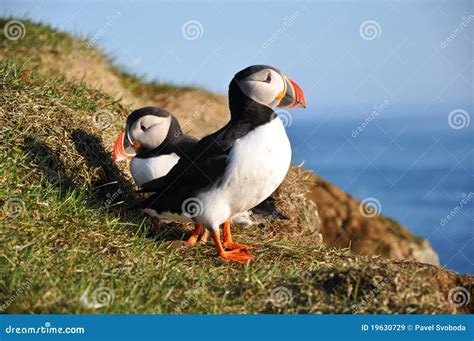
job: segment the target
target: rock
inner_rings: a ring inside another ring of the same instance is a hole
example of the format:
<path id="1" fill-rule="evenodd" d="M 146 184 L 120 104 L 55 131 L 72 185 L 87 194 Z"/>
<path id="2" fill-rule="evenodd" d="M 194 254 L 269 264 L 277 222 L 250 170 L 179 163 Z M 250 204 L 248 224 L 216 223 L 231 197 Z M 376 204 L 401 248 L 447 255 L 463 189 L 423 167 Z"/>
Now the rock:
<path id="1" fill-rule="evenodd" d="M 321 221 L 320 231 L 325 244 L 343 248 L 349 247 L 354 253 L 364 255 L 379 255 L 393 259 L 408 259 L 439 266 L 439 257 L 427 241 L 415 235 L 403 226 L 380 213 L 372 217 L 363 216 L 360 211 L 360 202 L 328 181 L 312 173 L 310 179 L 312 183 L 308 197 L 316 203 Z"/>

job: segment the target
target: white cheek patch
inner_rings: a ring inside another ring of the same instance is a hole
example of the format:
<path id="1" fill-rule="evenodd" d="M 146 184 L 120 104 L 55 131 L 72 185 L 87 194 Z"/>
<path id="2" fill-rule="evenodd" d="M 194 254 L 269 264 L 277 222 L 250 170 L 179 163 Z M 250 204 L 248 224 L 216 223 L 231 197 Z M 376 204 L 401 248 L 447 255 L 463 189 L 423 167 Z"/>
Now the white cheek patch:
<path id="1" fill-rule="evenodd" d="M 258 81 L 245 81 L 238 83 L 240 88 L 245 95 L 251 99 L 261 104 L 265 105 L 269 105 L 276 96 L 278 92 L 273 88 L 271 84 L 266 83 Z"/>
<path id="2" fill-rule="evenodd" d="M 277 97 L 279 93 L 285 90 L 285 85 L 283 81 L 281 76 L 275 72 L 272 72 L 272 81 L 268 83 L 262 81 L 254 80 L 248 78 L 237 82 L 238 86 L 246 96 L 258 103 L 274 108 L 278 103 Z"/>
<path id="3" fill-rule="evenodd" d="M 142 146 L 149 149 L 153 149 L 157 147 L 165 140 L 169 130 L 171 123 L 171 117 L 163 117 L 149 116 L 151 117 L 146 117 L 132 125 L 129 134 L 131 141 L 136 140 L 140 142 Z M 149 128 L 144 131 L 141 128 L 141 124 Z"/>
<path id="4" fill-rule="evenodd" d="M 162 144 L 163 142 L 166 138 L 168 134 L 170 126 L 170 119 L 159 124 L 153 126 L 148 129 L 147 134 L 148 140 L 147 138 L 146 144 L 148 144 L 150 148 L 155 148 Z"/>

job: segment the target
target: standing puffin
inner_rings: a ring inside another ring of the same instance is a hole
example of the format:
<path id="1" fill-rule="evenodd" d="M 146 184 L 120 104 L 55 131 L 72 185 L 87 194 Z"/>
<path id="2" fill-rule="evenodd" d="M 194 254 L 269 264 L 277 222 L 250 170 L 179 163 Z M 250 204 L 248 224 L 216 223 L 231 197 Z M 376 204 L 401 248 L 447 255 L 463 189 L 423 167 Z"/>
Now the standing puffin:
<path id="1" fill-rule="evenodd" d="M 120 133 L 114 145 L 113 156 L 116 162 L 130 158 L 130 172 L 135 182 L 139 186 L 152 180 L 166 175 L 181 157 L 185 157 L 197 143 L 199 139 L 183 134 L 178 120 L 167 110 L 155 107 L 145 107 L 134 111 L 127 117 L 125 131 Z M 240 213 L 232 217 L 232 221 L 237 224 L 247 226 L 259 223 L 264 216 L 273 216 L 280 219 L 288 219 L 276 209 L 273 204 L 274 199 L 270 197 L 251 210 Z M 191 221 L 188 217 L 161 215 L 161 219 L 185 221 Z M 203 228 L 198 226 L 194 233 L 188 241 L 193 246 Z M 206 242 L 208 235 L 208 230 L 205 230 L 201 240 Z"/>
<path id="2" fill-rule="evenodd" d="M 283 180 L 289 168 L 291 159 L 291 147 L 282 122 L 274 111 L 277 106 L 287 108 L 306 107 L 305 97 L 300 87 L 275 68 L 264 65 L 255 65 L 238 72 L 231 81 L 229 87 L 229 104 L 231 119 L 224 127 L 200 140 L 185 157 L 180 159 L 167 175 L 144 184 L 140 192 L 157 192 L 141 203 L 140 207 L 149 209 L 158 214 L 165 212 L 180 215 L 186 215 L 186 204 L 193 201 L 195 209 L 192 216 L 194 222 L 211 230 L 219 256 L 227 260 L 245 264 L 255 259 L 247 246 L 233 242 L 230 231 L 230 218 L 237 213 L 246 211 L 260 203 L 277 189 Z M 224 243 L 221 242 L 219 227 L 223 223 Z"/>

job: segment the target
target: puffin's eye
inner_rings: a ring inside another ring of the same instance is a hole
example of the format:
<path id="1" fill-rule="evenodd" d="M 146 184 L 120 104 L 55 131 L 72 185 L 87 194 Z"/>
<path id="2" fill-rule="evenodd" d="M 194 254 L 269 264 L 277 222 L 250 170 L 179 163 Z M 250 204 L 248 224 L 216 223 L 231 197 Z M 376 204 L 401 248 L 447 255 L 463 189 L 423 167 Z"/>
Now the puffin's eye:
<path id="1" fill-rule="evenodd" d="M 267 75 L 267 77 L 265 81 L 263 82 L 270 83 L 272 79 L 271 77 L 271 75 L 270 71 Z"/>
<path id="2" fill-rule="evenodd" d="M 142 131 L 145 131 L 147 129 L 142 123 L 140 127 Z"/>

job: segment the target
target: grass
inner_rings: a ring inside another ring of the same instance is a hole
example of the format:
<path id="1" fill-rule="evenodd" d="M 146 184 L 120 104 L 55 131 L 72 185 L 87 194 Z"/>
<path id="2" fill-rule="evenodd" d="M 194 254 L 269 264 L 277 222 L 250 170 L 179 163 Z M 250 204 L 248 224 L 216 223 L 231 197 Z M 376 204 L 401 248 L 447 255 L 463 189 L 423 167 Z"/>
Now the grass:
<path id="1" fill-rule="evenodd" d="M 85 38 L 75 37 L 67 33 L 59 31 L 48 25 L 38 25 L 29 20 L 21 20 L 25 27 L 25 34 L 23 38 L 18 40 L 11 40 L 5 39 L 2 34 L 3 44 L 9 48 L 2 50 L 2 57 L 7 59 L 12 57 L 27 63 L 29 68 L 37 69 L 45 74 L 51 74 L 63 72 L 62 68 L 64 63 L 76 60 L 77 67 L 85 66 L 78 62 L 78 60 L 83 62 L 88 61 L 98 63 L 123 81 L 125 86 L 133 92 L 135 91 L 144 90 L 165 92 L 182 91 L 190 91 L 201 90 L 193 86 L 180 86 L 176 84 L 155 81 L 147 83 L 143 81 L 143 77 L 137 76 L 125 71 L 121 68 L 117 67 L 113 57 L 103 53 L 94 46 L 91 46 Z M 14 18 L 0 18 L 0 25 L 1 27 Z"/>
<path id="2" fill-rule="evenodd" d="M 192 86 L 178 86 L 174 84 L 156 81 L 150 82 L 144 82 L 142 78 L 131 74 L 113 65 L 113 57 L 105 55 L 99 50 L 84 40 L 56 30 L 48 25 L 38 24 L 22 19 L 25 29 L 23 39 L 13 40 L 5 39 L 4 35 L 0 35 L 0 59 L 14 61 L 22 66 L 25 73 L 35 72 L 50 79 L 59 77 L 83 83 L 92 88 L 98 89 L 114 98 L 118 98 L 123 105 L 137 107 L 152 105 L 165 107 L 181 120 L 185 125 L 187 132 L 202 136 L 222 126 L 226 119 L 226 98 Z M 0 27 L 4 27 L 12 18 L 0 18 Z M 205 111 L 207 115 L 201 115 Z"/>
<path id="3" fill-rule="evenodd" d="M 110 149 L 128 111 L 127 106 L 110 95 L 74 79 L 52 76 L 11 55 L 0 63 L 0 119 L 1 127 L 0 202 L 2 206 L 0 221 L 0 310 L 7 313 L 357 313 L 465 313 L 473 311 L 472 304 L 458 307 L 449 303 L 447 293 L 454 287 L 463 286 L 472 291 L 472 278 L 433 266 L 414 262 L 397 262 L 378 257 L 355 256 L 346 249 L 330 248 L 321 244 L 318 229 L 319 218 L 313 204 L 305 199 L 307 175 L 304 170 L 293 166 L 278 194 L 278 205 L 291 219 L 287 222 L 270 221 L 261 226 L 234 231 L 236 241 L 257 246 L 255 263 L 248 266 L 228 263 L 216 257 L 212 243 L 189 248 L 183 240 L 189 233 L 190 226 L 159 223 L 119 203 L 137 199 L 126 170 L 117 166 L 111 158 Z M 48 36 L 51 29 L 28 23 L 28 32 Z M 97 118 L 102 111 L 106 113 L 106 124 Z M 71 38 L 54 36 L 60 49 L 64 48 L 59 40 Z M 64 43 L 65 52 L 69 45 Z"/>

